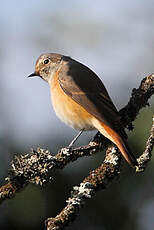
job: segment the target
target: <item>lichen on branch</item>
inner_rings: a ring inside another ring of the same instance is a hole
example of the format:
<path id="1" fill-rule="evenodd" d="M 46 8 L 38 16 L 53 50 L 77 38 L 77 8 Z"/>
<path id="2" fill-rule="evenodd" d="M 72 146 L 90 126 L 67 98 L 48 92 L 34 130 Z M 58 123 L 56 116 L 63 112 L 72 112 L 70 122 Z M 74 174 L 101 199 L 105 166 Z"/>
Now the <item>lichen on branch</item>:
<path id="1" fill-rule="evenodd" d="M 121 155 L 115 146 L 109 147 L 110 141 L 104 137 L 99 133 L 97 133 L 91 142 L 87 145 L 73 149 L 63 148 L 55 155 L 48 150 L 39 148 L 28 153 L 27 154 L 15 155 L 11 163 L 11 167 L 9 170 L 9 174 L 6 179 L 6 183 L 0 187 L 0 202 L 12 197 L 29 183 L 34 183 L 38 185 L 43 185 L 51 180 L 51 172 L 57 169 L 61 169 L 71 162 L 76 160 L 81 157 L 89 156 L 106 149 L 106 157 L 100 166 L 89 174 L 79 185 L 74 187 L 70 197 L 68 198 L 66 207 L 54 218 L 48 218 L 46 221 L 46 226 L 48 230 L 63 229 L 71 220 L 75 219 L 81 207 L 82 207 L 86 200 L 92 198 L 98 190 L 106 188 L 109 183 L 116 177 L 119 175 L 121 168 Z M 132 94 L 128 103 L 124 108 L 120 110 L 121 119 L 123 126 L 128 128 L 129 130 L 133 129 L 132 123 L 136 118 L 140 110 L 148 104 L 148 100 L 154 93 L 154 75 L 152 74 L 142 80 L 138 89 L 133 89 Z M 154 118 L 149 137 L 146 143 L 145 151 L 140 156 L 137 160 L 139 164 L 137 171 L 142 171 L 146 168 L 147 164 L 150 160 L 154 143 Z"/>

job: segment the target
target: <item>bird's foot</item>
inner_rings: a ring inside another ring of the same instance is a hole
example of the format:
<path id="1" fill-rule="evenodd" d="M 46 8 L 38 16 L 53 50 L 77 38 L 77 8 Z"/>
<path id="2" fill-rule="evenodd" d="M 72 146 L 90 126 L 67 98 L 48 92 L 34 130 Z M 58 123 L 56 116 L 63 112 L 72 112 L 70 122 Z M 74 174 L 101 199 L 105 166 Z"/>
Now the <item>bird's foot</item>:
<path id="1" fill-rule="evenodd" d="M 72 150 L 72 146 L 69 145 L 69 146 L 62 148 L 61 151 L 63 154 L 64 155 L 69 156 Z"/>

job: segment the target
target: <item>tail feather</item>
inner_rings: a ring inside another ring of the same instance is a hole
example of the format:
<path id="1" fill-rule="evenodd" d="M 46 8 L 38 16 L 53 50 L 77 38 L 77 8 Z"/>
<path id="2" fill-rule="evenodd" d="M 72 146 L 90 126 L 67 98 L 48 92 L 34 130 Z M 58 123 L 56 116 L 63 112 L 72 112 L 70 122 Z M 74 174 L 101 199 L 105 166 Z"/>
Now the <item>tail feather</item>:
<path id="1" fill-rule="evenodd" d="M 123 138 L 116 132 L 111 128 L 104 123 L 99 121 L 100 120 L 94 119 L 93 122 L 94 127 L 99 130 L 102 134 L 114 143 L 118 148 L 123 156 L 129 164 L 133 167 L 137 166 L 138 165 L 137 161 L 135 157 L 131 151 L 129 147 L 125 138 Z"/>
<path id="2" fill-rule="evenodd" d="M 128 142 L 120 137 L 121 140 L 119 142 L 119 139 L 117 143 L 117 140 L 115 143 L 126 160 L 132 167 L 134 167 L 138 165 L 138 163 L 130 148 L 127 143 Z"/>

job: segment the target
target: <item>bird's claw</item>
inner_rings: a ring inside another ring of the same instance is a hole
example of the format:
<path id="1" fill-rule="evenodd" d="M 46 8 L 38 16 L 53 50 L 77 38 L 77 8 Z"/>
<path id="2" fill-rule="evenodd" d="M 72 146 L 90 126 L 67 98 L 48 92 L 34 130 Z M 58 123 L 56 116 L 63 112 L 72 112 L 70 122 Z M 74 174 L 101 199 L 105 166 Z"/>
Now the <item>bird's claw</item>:
<path id="1" fill-rule="evenodd" d="M 61 149 L 61 151 L 63 154 L 64 155 L 69 156 L 72 150 L 72 146 L 68 146 L 66 147 Z"/>

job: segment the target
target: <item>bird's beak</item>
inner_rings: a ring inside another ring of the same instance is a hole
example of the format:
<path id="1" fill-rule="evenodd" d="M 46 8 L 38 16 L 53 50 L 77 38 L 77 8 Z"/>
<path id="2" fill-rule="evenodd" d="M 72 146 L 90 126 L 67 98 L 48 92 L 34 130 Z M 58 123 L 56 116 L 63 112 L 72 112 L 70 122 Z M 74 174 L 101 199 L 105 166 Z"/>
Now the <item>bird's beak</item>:
<path id="1" fill-rule="evenodd" d="M 27 77 L 29 78 L 30 77 L 38 76 L 35 72 L 31 74 Z"/>

